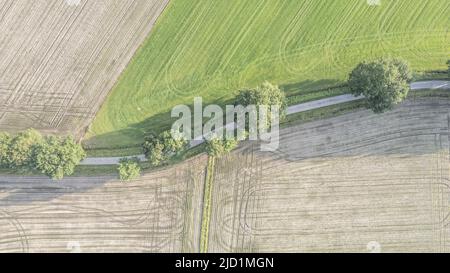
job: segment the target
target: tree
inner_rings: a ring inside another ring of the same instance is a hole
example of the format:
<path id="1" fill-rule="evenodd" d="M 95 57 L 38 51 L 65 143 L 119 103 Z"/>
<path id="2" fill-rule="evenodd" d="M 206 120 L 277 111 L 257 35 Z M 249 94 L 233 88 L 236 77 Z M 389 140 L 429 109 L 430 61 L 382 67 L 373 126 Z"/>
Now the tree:
<path id="1" fill-rule="evenodd" d="M 267 122 L 266 126 L 270 128 L 271 120 L 271 110 L 273 106 L 277 106 L 279 109 L 279 116 L 280 120 L 284 119 L 285 117 L 287 105 L 285 93 L 277 86 L 270 83 L 266 81 L 261 85 L 253 89 L 248 89 L 240 91 L 236 99 L 236 104 L 244 106 L 254 105 L 258 107 L 260 106 L 264 106 L 268 107 L 266 115 L 267 115 Z"/>
<path id="2" fill-rule="evenodd" d="M 15 169 L 24 169 L 37 170 L 56 180 L 61 179 L 66 175 L 72 175 L 75 168 L 86 155 L 80 144 L 76 143 L 72 137 L 60 138 L 52 136 L 44 138 L 40 133 L 32 129 L 16 134 L 13 138 L 7 134 L 0 134 L 0 166 Z"/>
<path id="3" fill-rule="evenodd" d="M 277 86 L 266 81 L 258 87 L 251 89 L 241 90 L 237 97 L 237 103 L 244 106 L 253 105 L 259 106 L 264 105 L 269 106 L 278 106 L 280 109 L 280 114 L 285 112 L 287 106 L 285 93 Z"/>
<path id="4" fill-rule="evenodd" d="M 149 159 L 150 163 L 154 166 L 158 166 L 162 164 L 165 160 L 164 153 L 163 154 L 164 146 L 160 141 L 158 137 L 152 133 L 152 134 L 148 135 L 145 139 L 143 146 L 144 153 L 147 159 Z"/>
<path id="5" fill-rule="evenodd" d="M 11 136 L 8 134 L 4 133 L 0 133 L 0 167 L 7 167 L 8 165 L 8 152 L 11 142 Z"/>
<path id="6" fill-rule="evenodd" d="M 173 136 L 171 131 L 165 131 L 156 137 L 153 133 L 146 137 L 143 147 L 146 157 L 150 162 L 154 166 L 159 166 L 165 164 L 172 158 L 179 155 L 181 153 L 186 150 L 188 143 L 186 139 L 180 136 Z"/>
<path id="7" fill-rule="evenodd" d="M 407 63 L 404 60 L 384 58 L 371 62 L 364 62 L 360 64 L 351 72 L 348 83 L 352 94 L 356 96 L 364 95 L 366 99 L 368 108 L 372 109 L 376 113 L 381 113 L 393 108 L 393 106 L 401 102 L 406 98 L 410 88 L 410 83 L 412 79 L 412 76 Z"/>
<path id="8" fill-rule="evenodd" d="M 121 158 L 118 168 L 119 176 L 122 181 L 130 181 L 139 177 L 141 173 L 141 169 L 139 164 L 140 160 L 137 158 L 130 159 L 128 158 L 123 158 L 122 160 Z"/>
<path id="9" fill-rule="evenodd" d="M 35 169 L 55 180 L 60 180 L 66 175 L 72 175 L 76 166 L 85 158 L 86 154 L 80 144 L 76 143 L 72 137 L 65 138 L 61 138 L 50 136 L 43 141 L 39 142 L 34 149 L 32 163 Z"/>
<path id="10" fill-rule="evenodd" d="M 43 141 L 42 135 L 38 132 L 32 129 L 19 133 L 18 135 L 11 139 L 8 150 L 6 162 L 8 167 L 13 168 L 32 168 L 32 158 L 33 150 L 35 146 Z"/>
<path id="11" fill-rule="evenodd" d="M 238 145 L 238 141 L 234 139 L 228 140 L 224 140 L 216 138 L 215 138 L 210 141 L 207 142 L 207 145 L 206 150 L 209 156 L 216 157 L 221 157 L 227 154 L 228 154 L 235 149 Z"/>
<path id="12" fill-rule="evenodd" d="M 164 145 L 158 141 L 154 144 L 153 145 L 146 154 L 147 159 L 149 159 L 150 163 L 154 166 L 159 166 L 164 164 L 168 159 L 166 155 L 164 153 Z"/>
<path id="13" fill-rule="evenodd" d="M 186 150 L 188 144 L 187 140 L 180 135 L 174 136 L 171 131 L 166 131 L 161 134 L 159 138 L 160 142 L 164 145 L 164 153 L 169 157 L 175 156 Z"/>

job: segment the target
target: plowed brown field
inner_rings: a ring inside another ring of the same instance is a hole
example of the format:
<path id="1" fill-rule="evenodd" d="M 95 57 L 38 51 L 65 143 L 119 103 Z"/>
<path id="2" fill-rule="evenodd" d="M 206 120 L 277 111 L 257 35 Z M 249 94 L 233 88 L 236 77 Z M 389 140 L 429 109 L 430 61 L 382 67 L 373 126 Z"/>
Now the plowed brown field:
<path id="1" fill-rule="evenodd" d="M 200 157 L 168 169 L 147 174 L 136 181 L 122 182 L 108 177 L 90 178 L 69 178 L 57 183 L 43 178 L 28 178 L 6 177 L 0 178 L 0 252 L 178 252 L 199 252 L 200 232 L 204 178 L 206 165 L 206 157 Z"/>
<path id="2" fill-rule="evenodd" d="M 372 251 L 395 252 L 450 252 L 450 184 L 449 145 L 450 104 L 447 100 L 429 99 L 409 102 L 394 111 L 381 115 L 374 115 L 367 111 L 358 112 L 330 119 L 293 127 L 282 131 L 280 151 L 270 154 L 259 152 L 259 146 L 247 146 L 217 163 L 213 194 L 212 222 L 210 226 L 209 250 L 213 252 L 365 252 Z"/>

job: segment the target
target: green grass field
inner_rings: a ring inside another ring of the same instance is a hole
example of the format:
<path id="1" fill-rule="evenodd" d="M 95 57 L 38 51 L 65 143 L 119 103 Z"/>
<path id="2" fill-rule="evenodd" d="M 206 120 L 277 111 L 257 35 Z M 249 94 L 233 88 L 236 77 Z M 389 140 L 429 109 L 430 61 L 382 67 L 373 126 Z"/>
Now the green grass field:
<path id="1" fill-rule="evenodd" d="M 409 61 L 415 71 L 444 70 L 446 60 L 450 58 L 450 0 L 381 0 L 380 6 L 371 6 L 364 0 L 198 0 L 194 1 L 172 0 L 150 36 L 137 53 L 104 104 L 86 136 L 85 145 L 89 148 L 112 148 L 133 146 L 141 143 L 145 132 L 167 130 L 173 121 L 170 117 L 172 107 L 179 104 L 192 104 L 194 96 L 202 96 L 206 102 L 223 104 L 232 99 L 240 88 L 255 86 L 266 80 L 280 85 L 295 102 L 339 94 L 343 88 L 329 89 L 329 87 L 342 85 L 351 69 L 360 61 L 387 55 L 401 57 Z"/>

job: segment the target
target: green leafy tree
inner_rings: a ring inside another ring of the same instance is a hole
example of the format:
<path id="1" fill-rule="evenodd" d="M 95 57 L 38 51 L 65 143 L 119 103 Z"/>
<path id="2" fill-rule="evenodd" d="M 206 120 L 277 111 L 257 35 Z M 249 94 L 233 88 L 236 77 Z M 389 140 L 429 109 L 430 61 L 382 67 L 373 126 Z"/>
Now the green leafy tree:
<path id="1" fill-rule="evenodd" d="M 224 140 L 216 138 L 213 139 L 207 142 L 206 150 L 209 156 L 216 157 L 221 157 L 226 155 L 233 151 L 238 145 L 238 141 L 233 139 L 229 140 Z"/>
<path id="2" fill-rule="evenodd" d="M 32 129 L 20 133 L 12 139 L 9 145 L 7 159 L 7 165 L 12 168 L 33 168 L 32 160 L 33 150 L 36 145 L 40 144 L 43 140 L 42 135 L 38 132 Z"/>
<path id="3" fill-rule="evenodd" d="M 34 149 L 32 162 L 35 169 L 55 180 L 59 180 L 68 175 L 72 175 L 76 166 L 85 158 L 86 154 L 80 144 L 76 143 L 72 137 L 65 138 L 61 138 L 50 136 L 39 142 Z"/>
<path id="4" fill-rule="evenodd" d="M 153 145 L 147 154 L 147 157 L 152 165 L 155 166 L 160 166 L 164 164 L 168 159 L 164 152 L 164 145 L 158 141 Z"/>
<path id="5" fill-rule="evenodd" d="M 271 117 L 271 112 L 272 106 L 278 106 L 279 110 L 280 120 L 284 120 L 285 116 L 287 105 L 285 93 L 277 86 L 270 83 L 266 81 L 261 85 L 253 89 L 241 90 L 236 99 L 236 104 L 244 106 L 254 105 L 257 106 L 268 106 L 267 119 L 267 126 L 270 127 Z"/>
<path id="6" fill-rule="evenodd" d="M 348 83 L 352 94 L 356 96 L 364 95 L 366 99 L 368 108 L 372 109 L 376 113 L 381 113 L 391 109 L 397 104 L 403 101 L 407 96 L 410 89 L 410 83 L 412 79 L 412 75 L 406 62 L 399 59 L 384 58 L 371 62 L 364 62 L 360 64 L 351 72 Z"/>
<path id="7" fill-rule="evenodd" d="M 153 134 L 149 135 L 145 140 L 143 147 L 145 155 L 153 166 L 159 166 L 165 164 L 172 158 L 179 155 L 181 153 L 186 150 L 188 143 L 186 139 L 179 136 L 173 137 L 171 131 L 165 131 L 157 137 Z"/>
<path id="8" fill-rule="evenodd" d="M 179 135 L 177 136 L 173 136 L 171 132 L 172 131 L 166 131 L 161 134 L 159 138 L 160 142 L 164 145 L 164 154 L 170 157 L 179 155 L 181 153 L 186 150 L 188 142 L 187 140 Z"/>
<path id="9" fill-rule="evenodd" d="M 0 133 L 0 167 L 7 167 L 8 165 L 8 151 L 12 140 L 10 135 L 6 133 Z"/>
<path id="10" fill-rule="evenodd" d="M 279 87 L 270 83 L 266 81 L 259 86 L 253 89 L 242 90 L 238 96 L 237 102 L 245 106 L 250 105 L 268 105 L 268 106 L 272 105 L 285 106 L 286 101 L 285 100 L 285 95 L 283 91 L 281 91 Z"/>
<path id="11" fill-rule="evenodd" d="M 146 157 L 150 162 L 153 166 L 157 166 L 161 165 L 164 161 L 165 160 L 163 152 L 164 148 L 164 146 L 160 141 L 156 135 L 152 134 L 151 134 L 146 137 L 143 145 L 143 149 Z"/>
<path id="12" fill-rule="evenodd" d="M 130 158 L 123 158 L 125 159 L 121 159 L 118 168 L 119 176 L 122 181 L 130 181 L 139 177 L 140 177 L 141 172 L 141 168 L 139 164 L 139 162 L 140 162 L 138 158 L 128 159 Z"/>

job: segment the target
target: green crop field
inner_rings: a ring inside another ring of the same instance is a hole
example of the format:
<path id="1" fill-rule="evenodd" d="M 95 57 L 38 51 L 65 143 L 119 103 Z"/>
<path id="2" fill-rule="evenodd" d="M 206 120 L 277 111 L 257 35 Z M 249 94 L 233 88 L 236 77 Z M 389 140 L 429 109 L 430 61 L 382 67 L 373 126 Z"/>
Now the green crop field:
<path id="1" fill-rule="evenodd" d="M 141 144 L 144 132 L 168 129 L 171 123 L 170 112 L 173 106 L 180 104 L 192 104 L 194 96 L 202 96 L 205 102 L 223 104 L 233 98 L 240 88 L 256 86 L 265 80 L 281 85 L 288 95 L 293 95 L 298 103 L 303 93 L 308 100 L 325 96 L 320 90 L 325 90 L 326 95 L 334 95 L 328 87 L 342 85 L 351 69 L 361 60 L 383 56 L 401 57 L 409 61 L 415 71 L 443 70 L 450 55 L 450 0 L 380 0 L 379 5 L 370 5 L 368 0 L 197 0 L 172 0 L 158 22 L 152 33 L 137 53 L 108 97 L 86 136 L 85 145 L 92 148 L 125 147 Z"/>

